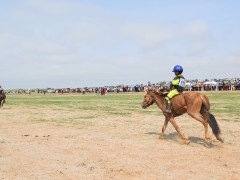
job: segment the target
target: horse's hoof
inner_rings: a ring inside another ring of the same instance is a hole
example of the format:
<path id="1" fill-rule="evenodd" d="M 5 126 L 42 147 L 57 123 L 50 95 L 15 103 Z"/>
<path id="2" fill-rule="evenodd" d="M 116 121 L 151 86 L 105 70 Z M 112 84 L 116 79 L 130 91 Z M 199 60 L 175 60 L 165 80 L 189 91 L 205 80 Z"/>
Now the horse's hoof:
<path id="1" fill-rule="evenodd" d="M 163 139 L 163 135 L 161 133 L 159 136 L 159 139 Z"/>
<path id="2" fill-rule="evenodd" d="M 212 145 L 213 141 L 208 139 L 208 140 L 205 141 L 210 145 Z"/>
<path id="3" fill-rule="evenodd" d="M 206 142 L 211 144 L 212 143 L 212 139 L 209 137 L 205 137 L 205 140 Z"/>
<path id="4" fill-rule="evenodd" d="M 184 144 L 188 145 L 189 143 L 190 145 L 190 140 L 184 140 Z"/>
<path id="5" fill-rule="evenodd" d="M 224 143 L 224 139 L 223 138 L 219 136 L 218 138 L 217 136 L 217 140 L 218 140 L 222 143 Z"/>

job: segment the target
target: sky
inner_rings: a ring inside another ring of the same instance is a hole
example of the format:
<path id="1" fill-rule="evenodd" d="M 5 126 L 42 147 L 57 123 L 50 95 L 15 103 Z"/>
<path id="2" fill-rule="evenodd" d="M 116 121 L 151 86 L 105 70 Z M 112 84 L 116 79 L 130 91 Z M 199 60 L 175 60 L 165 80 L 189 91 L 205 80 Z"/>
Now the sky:
<path id="1" fill-rule="evenodd" d="M 153 83 L 173 79 L 174 75 L 171 71 L 175 65 L 181 65 L 184 70 L 183 74 L 186 79 L 239 78 L 240 74 L 240 1 L 236 0 L 227 1 L 223 0 L 168 0 L 87 0 L 1 0 L 0 10 L 0 84 L 4 89 L 23 88 L 47 88 L 108 86 L 122 84 L 129 85 Z"/>

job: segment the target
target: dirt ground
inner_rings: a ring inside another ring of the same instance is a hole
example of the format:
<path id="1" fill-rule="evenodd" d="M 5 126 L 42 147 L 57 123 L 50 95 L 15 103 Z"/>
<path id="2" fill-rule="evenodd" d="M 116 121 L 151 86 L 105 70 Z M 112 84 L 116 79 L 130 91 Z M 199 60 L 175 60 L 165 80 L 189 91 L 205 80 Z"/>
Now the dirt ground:
<path id="1" fill-rule="evenodd" d="M 236 121 L 221 121 L 222 117 L 216 117 L 222 130 L 222 134 L 225 140 L 224 144 L 220 143 L 212 135 L 213 143 L 208 145 L 203 138 L 204 130 L 200 123 L 186 115 L 176 118 L 179 126 L 190 138 L 191 144 L 185 145 L 171 124 L 169 124 L 163 140 L 158 138 L 163 122 L 163 116 L 156 117 L 150 114 L 144 115 L 138 114 L 127 117 L 117 116 L 111 116 L 94 119 L 90 119 L 91 123 L 87 124 L 62 124 L 51 122 L 44 123 L 30 120 L 38 115 L 39 110 L 35 109 L 11 108 L 6 107 L 0 110 L 0 179 L 240 179 L 240 123 Z M 49 110 L 46 114 L 52 114 Z"/>

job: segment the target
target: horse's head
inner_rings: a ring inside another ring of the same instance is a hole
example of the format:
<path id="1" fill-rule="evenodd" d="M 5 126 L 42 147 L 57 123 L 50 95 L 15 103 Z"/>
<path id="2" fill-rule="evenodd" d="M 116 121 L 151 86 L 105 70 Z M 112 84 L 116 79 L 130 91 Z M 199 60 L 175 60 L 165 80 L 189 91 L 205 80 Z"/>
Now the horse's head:
<path id="1" fill-rule="evenodd" d="M 150 106 L 154 103 L 154 98 L 149 94 L 149 90 L 148 89 L 146 96 L 145 94 L 144 99 L 142 103 L 141 102 L 141 106 L 144 110 L 145 109 Z"/>

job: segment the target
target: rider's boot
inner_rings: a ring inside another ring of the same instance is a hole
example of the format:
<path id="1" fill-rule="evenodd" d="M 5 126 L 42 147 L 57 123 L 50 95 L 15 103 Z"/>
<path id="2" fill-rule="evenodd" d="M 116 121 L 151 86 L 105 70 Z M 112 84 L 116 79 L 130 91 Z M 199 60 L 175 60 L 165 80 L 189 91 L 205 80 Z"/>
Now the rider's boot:
<path id="1" fill-rule="evenodd" d="M 170 113 L 171 113 L 171 105 L 170 100 L 167 96 L 165 99 L 165 103 L 166 107 L 163 111 L 163 112 Z"/>

